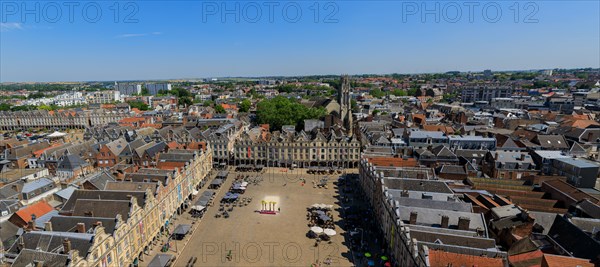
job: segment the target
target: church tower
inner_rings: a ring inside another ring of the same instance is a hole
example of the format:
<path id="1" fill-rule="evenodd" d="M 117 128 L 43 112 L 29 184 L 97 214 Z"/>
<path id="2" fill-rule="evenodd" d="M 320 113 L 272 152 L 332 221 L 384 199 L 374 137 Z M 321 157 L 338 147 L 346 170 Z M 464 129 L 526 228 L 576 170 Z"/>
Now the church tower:
<path id="1" fill-rule="evenodd" d="M 340 119 L 343 123 L 343 126 L 346 130 L 348 136 L 352 136 L 353 132 L 353 125 L 352 112 L 350 90 L 350 83 L 348 75 L 343 75 L 341 78 L 340 86 L 338 90 L 337 99 L 340 106 Z"/>

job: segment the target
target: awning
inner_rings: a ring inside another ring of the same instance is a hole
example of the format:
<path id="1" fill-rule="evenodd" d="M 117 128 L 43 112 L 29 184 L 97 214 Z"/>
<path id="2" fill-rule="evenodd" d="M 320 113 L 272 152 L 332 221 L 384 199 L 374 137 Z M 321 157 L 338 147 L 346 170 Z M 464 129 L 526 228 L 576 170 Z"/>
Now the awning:
<path id="1" fill-rule="evenodd" d="M 210 201 L 210 197 L 208 196 L 204 196 L 200 198 L 194 205 L 195 206 L 204 206 L 206 207 Z"/>
<path id="2" fill-rule="evenodd" d="M 223 199 L 237 199 L 239 196 L 239 194 L 235 193 L 227 192 L 225 196 L 224 195 Z"/>
<path id="3" fill-rule="evenodd" d="M 325 215 L 320 215 L 319 218 L 320 220 L 325 221 L 330 221 L 331 219 L 329 216 Z"/>
<path id="4" fill-rule="evenodd" d="M 191 207 L 192 210 L 199 211 L 203 211 L 205 208 L 205 206 L 197 205 L 195 205 Z"/>
<path id="5" fill-rule="evenodd" d="M 173 258 L 173 256 L 169 254 L 157 254 L 148 265 L 150 267 L 164 267 L 169 265 Z"/>
<path id="6" fill-rule="evenodd" d="M 173 234 L 180 235 L 186 235 L 189 231 L 191 229 L 191 225 L 185 224 L 179 224 L 175 229 L 173 233 Z"/>
<path id="7" fill-rule="evenodd" d="M 192 195 L 196 196 L 197 194 L 198 196 L 199 191 L 197 190 L 193 190 Z"/>

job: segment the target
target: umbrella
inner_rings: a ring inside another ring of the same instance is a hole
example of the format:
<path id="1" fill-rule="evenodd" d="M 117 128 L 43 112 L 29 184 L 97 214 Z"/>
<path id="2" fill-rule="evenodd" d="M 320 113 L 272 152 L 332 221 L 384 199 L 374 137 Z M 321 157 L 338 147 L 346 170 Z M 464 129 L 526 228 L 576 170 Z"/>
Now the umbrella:
<path id="1" fill-rule="evenodd" d="M 324 231 L 323 231 L 326 235 L 331 236 L 332 236 L 336 235 L 336 231 L 332 229 L 324 229 Z"/>
<path id="2" fill-rule="evenodd" d="M 320 227 L 316 226 L 312 227 L 311 226 L 310 230 L 317 234 L 323 233 L 324 230 Z"/>
<path id="3" fill-rule="evenodd" d="M 389 259 L 388 258 L 387 256 L 381 256 L 381 260 L 385 261 Z"/>
<path id="4" fill-rule="evenodd" d="M 391 267 L 391 263 L 389 261 L 384 263 L 384 267 Z"/>
<path id="5" fill-rule="evenodd" d="M 369 257 L 371 257 L 371 253 L 367 252 L 363 255 L 368 258 Z"/>
<path id="6" fill-rule="evenodd" d="M 374 266 L 375 264 L 373 260 L 369 260 L 368 262 L 368 266 Z"/>
<path id="7" fill-rule="evenodd" d="M 325 215 L 325 212 L 321 211 L 322 210 L 318 210 L 313 213 L 320 215 Z"/>

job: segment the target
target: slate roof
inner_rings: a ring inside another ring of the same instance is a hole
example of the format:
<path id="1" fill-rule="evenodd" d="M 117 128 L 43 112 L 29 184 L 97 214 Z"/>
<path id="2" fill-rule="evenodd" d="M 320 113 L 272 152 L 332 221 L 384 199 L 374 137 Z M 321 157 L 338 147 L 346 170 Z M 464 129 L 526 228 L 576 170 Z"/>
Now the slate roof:
<path id="1" fill-rule="evenodd" d="M 405 190 L 415 191 L 432 192 L 445 193 L 452 194 L 453 192 L 448 186 L 445 182 L 439 181 L 426 180 L 418 179 L 412 179 L 390 178 L 384 178 L 384 185 L 390 189 Z"/>
<path id="2" fill-rule="evenodd" d="M 69 255 L 65 254 L 53 253 L 49 252 L 39 251 L 35 249 L 24 249 L 17 256 L 11 266 L 26 266 L 35 262 L 41 262 L 43 267 L 47 267 L 68 266 L 70 260 Z"/>
<path id="3" fill-rule="evenodd" d="M 466 174 L 466 172 L 463 166 L 451 165 L 444 165 L 440 167 L 439 172 L 441 174 Z"/>
<path id="4" fill-rule="evenodd" d="M 77 199 L 73 208 L 73 216 L 79 216 L 98 217 L 109 218 L 114 217 L 119 213 L 124 221 L 125 221 L 129 218 L 129 214 L 131 209 L 130 205 L 130 201 L 126 200 L 107 200 L 85 199 Z"/>
<path id="5" fill-rule="evenodd" d="M 40 231 L 33 231 L 31 232 L 26 232 L 18 238 L 13 245 L 7 252 L 13 254 L 17 254 L 18 250 L 18 243 L 22 242 L 24 245 L 24 249 L 28 249 L 49 252 L 63 252 L 63 240 L 66 238 L 71 241 L 71 245 L 72 249 L 77 250 L 82 257 L 86 257 L 92 245 L 93 235 L 81 233 L 58 232 Z"/>
<path id="6" fill-rule="evenodd" d="M 81 190 L 79 189 L 74 191 L 70 199 L 63 205 L 62 211 L 70 211 L 74 209 L 75 203 L 78 199 L 105 200 L 129 201 L 131 197 L 135 197 L 137 202 L 138 206 L 144 207 L 146 198 L 145 196 L 145 192 L 125 191 L 115 191 L 93 190 Z"/>
<path id="7" fill-rule="evenodd" d="M 393 200 L 396 201 L 397 205 L 404 206 L 417 207 L 435 209 L 447 210 L 468 212 L 472 212 L 472 205 L 469 203 L 454 201 L 442 201 L 427 199 L 422 199 L 405 197 L 401 197 L 400 194 L 401 191 L 395 189 L 394 192 L 390 192 L 393 196 Z"/>
<path id="8" fill-rule="evenodd" d="M 541 147 L 546 148 L 563 149 L 567 149 L 569 148 L 568 144 L 565 139 L 562 135 L 536 135 L 536 140 Z"/>
<path id="9" fill-rule="evenodd" d="M 418 242 L 425 242 L 432 243 L 441 242 L 442 244 L 449 245 L 464 247 L 484 249 L 496 249 L 496 243 L 493 239 L 478 237 L 472 237 L 449 234 L 441 233 L 434 230 L 437 228 L 429 228 L 433 231 L 424 231 L 420 229 L 414 229 L 410 228 L 410 238 L 416 238 Z"/>
<path id="10" fill-rule="evenodd" d="M 78 155 L 70 154 L 69 155 L 63 156 L 62 160 L 59 163 L 57 167 L 58 170 L 64 170 L 71 171 L 88 166 L 90 165 L 80 157 Z"/>
<path id="11" fill-rule="evenodd" d="M 449 228 L 453 229 L 457 229 L 459 217 L 466 217 L 470 219 L 469 229 L 474 230 L 478 228 L 486 229 L 485 222 L 482 214 L 480 214 L 469 212 L 465 212 L 446 210 L 423 208 L 416 207 L 400 206 L 397 210 L 400 219 L 406 222 L 409 222 L 411 212 L 417 212 L 417 224 L 421 225 L 437 227 L 441 224 L 441 219 L 442 215 L 447 215 L 449 218 Z"/>
<path id="12" fill-rule="evenodd" d="M 91 229 L 96 226 L 97 222 L 101 222 L 103 227 L 105 228 L 105 232 L 109 234 L 113 233 L 116 227 L 117 222 L 116 218 L 87 217 L 83 216 L 67 216 L 57 215 L 52 217 L 49 221 L 52 226 L 52 230 L 56 232 L 76 232 L 78 223 L 85 223 L 85 229 Z"/>
<path id="13" fill-rule="evenodd" d="M 548 236 L 570 252 L 576 257 L 591 259 L 597 259 L 600 255 L 600 242 L 587 235 L 586 233 L 570 222 L 565 218 L 561 216 L 557 216 L 548 234 Z"/>
<path id="14" fill-rule="evenodd" d="M 37 190 L 50 185 L 54 185 L 54 183 L 52 180 L 45 178 L 42 178 L 35 180 L 24 184 L 21 190 L 21 193 L 30 193 Z"/>
<path id="15" fill-rule="evenodd" d="M 106 185 L 105 190 L 109 190 L 132 191 L 137 191 L 144 192 L 148 189 L 150 189 L 153 194 L 156 194 L 158 189 L 158 183 L 150 182 L 132 182 L 128 181 L 124 182 L 114 181 L 116 182 L 108 182 Z"/>
<path id="16" fill-rule="evenodd" d="M 105 187 L 107 182 L 111 181 L 115 181 L 114 177 L 111 175 L 105 172 L 101 172 L 94 175 L 86 180 L 88 182 L 92 185 L 98 190 L 104 190 Z"/>

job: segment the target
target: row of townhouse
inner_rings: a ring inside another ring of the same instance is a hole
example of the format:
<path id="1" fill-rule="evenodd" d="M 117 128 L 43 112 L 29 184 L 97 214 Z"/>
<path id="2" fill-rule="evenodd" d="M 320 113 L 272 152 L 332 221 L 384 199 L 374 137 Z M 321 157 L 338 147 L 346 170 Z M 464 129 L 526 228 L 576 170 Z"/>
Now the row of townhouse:
<path id="1" fill-rule="evenodd" d="M 490 238 L 484 216 L 480 213 L 474 213 L 471 203 L 463 202 L 445 182 L 434 179 L 426 168 L 422 168 L 420 172 L 406 172 L 403 167 L 380 166 L 372 164 L 366 157 L 360 160 L 359 173 L 359 181 L 362 191 L 370 205 L 373 221 L 377 227 L 373 230 L 382 234 L 384 238 L 385 248 L 394 266 L 414 266 L 418 267 L 439 266 L 445 266 L 454 259 L 469 258 L 469 264 L 480 266 L 507 266 L 507 254 L 499 250 L 494 239 Z"/>
<path id="2" fill-rule="evenodd" d="M 71 110 L 65 111 L 53 111 L 37 110 L 35 111 L 0 112 L 0 130 L 14 130 L 32 128 L 46 128 L 50 129 L 59 128 L 78 128 L 82 129 L 88 127 L 109 124 L 107 123 L 117 122 L 130 115 L 125 113 L 111 112 L 101 110 L 75 111 Z"/>
<path id="3" fill-rule="evenodd" d="M 206 183 L 208 174 L 212 167 L 212 150 L 208 148 L 203 151 L 179 150 L 169 153 L 174 164 L 168 164 L 159 169 L 141 169 L 137 172 L 118 181 L 109 179 L 104 182 L 104 190 L 92 190 L 78 189 L 73 192 L 59 213 L 43 223 L 42 228 L 36 227 L 35 217 L 30 221 L 26 230 L 5 253 L 6 260 L 16 266 L 25 262 L 39 262 L 50 265 L 79 266 L 124 266 L 137 265 L 152 247 L 155 240 L 165 231 L 172 231 L 170 222 L 175 214 L 181 214 L 197 188 Z"/>
<path id="4" fill-rule="evenodd" d="M 297 132 L 275 132 L 271 134 L 262 131 L 261 128 L 255 128 L 243 133 L 235 143 L 233 156 L 235 164 L 258 164 L 268 166 L 291 166 L 295 165 L 299 167 L 318 166 L 341 167 L 354 168 L 358 166 L 360 151 L 360 142 L 355 138 L 349 138 L 339 133 L 332 132 L 327 136 L 321 132 L 311 133 L 307 133 L 303 131 Z"/>

